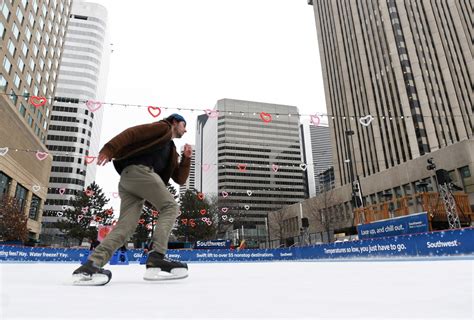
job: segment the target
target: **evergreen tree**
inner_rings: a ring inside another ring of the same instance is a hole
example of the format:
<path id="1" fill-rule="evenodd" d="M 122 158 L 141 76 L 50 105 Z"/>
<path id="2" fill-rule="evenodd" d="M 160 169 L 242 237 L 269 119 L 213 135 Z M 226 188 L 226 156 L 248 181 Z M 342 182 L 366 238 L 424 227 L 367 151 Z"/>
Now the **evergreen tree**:
<path id="1" fill-rule="evenodd" d="M 19 205 L 18 200 L 12 197 L 5 195 L 0 199 L 0 241 L 26 241 L 28 237 L 27 221 L 28 219 L 27 215 L 23 214 Z"/>
<path id="2" fill-rule="evenodd" d="M 70 199 L 68 208 L 62 211 L 61 219 L 53 225 L 67 236 L 67 237 L 75 239 L 82 243 L 83 239 L 86 238 L 93 240 L 97 238 L 98 225 L 112 225 L 114 221 L 113 218 L 113 209 L 111 208 L 105 209 L 104 207 L 110 201 L 105 196 L 101 188 L 94 182 L 83 191 L 76 192 L 75 197 Z"/>
<path id="3" fill-rule="evenodd" d="M 188 189 L 180 199 L 180 208 L 181 214 L 178 218 L 178 225 L 174 232 L 174 233 L 180 240 L 194 242 L 198 240 L 204 240 L 213 239 L 216 233 L 215 222 L 215 217 L 217 216 L 216 207 L 212 205 L 210 201 L 202 194 Z"/>

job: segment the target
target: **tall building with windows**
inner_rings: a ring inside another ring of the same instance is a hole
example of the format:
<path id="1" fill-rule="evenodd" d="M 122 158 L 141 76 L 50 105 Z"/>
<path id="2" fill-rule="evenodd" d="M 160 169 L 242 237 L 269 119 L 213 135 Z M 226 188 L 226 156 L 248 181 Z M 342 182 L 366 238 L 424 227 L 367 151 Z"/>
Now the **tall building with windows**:
<path id="1" fill-rule="evenodd" d="M 438 168 L 448 169 L 454 181 L 470 194 L 470 203 L 474 205 L 474 168 L 473 113 L 474 107 L 472 89 L 474 76 L 472 15 L 473 5 L 471 1 L 413 1 L 391 0 L 346 1 L 314 0 L 313 4 L 325 87 L 325 93 L 331 131 L 336 186 L 346 186 L 355 180 L 360 180 L 365 203 L 384 201 L 382 194 L 389 192 L 397 196 L 414 194 L 416 181 L 426 181 L 435 188 L 434 172 L 426 169 L 426 160 L 432 156 Z M 346 199 L 350 199 L 350 188 L 346 188 Z"/>
<path id="2" fill-rule="evenodd" d="M 190 170 L 188 178 L 185 184 L 179 186 L 179 192 L 180 196 L 184 195 L 184 193 L 188 190 L 194 190 L 195 188 L 195 156 L 196 152 L 195 147 L 196 146 L 192 145 L 192 154 L 191 159 Z M 184 145 L 181 149 L 182 153 L 184 149 Z"/>
<path id="3" fill-rule="evenodd" d="M 45 145 L 47 132 L 46 131 L 51 119 L 53 99 L 55 95 L 58 71 L 63 52 L 63 45 L 71 7 L 71 0 L 52 0 L 48 1 L 34 0 L 22 0 L 20 1 L 0 1 L 0 57 L 2 65 L 0 69 L 0 199 L 7 195 L 16 198 L 22 211 L 29 216 L 28 225 L 30 239 L 37 240 L 40 233 L 43 207 L 46 197 L 52 159 Z"/>
<path id="4" fill-rule="evenodd" d="M 298 109 L 292 106 L 228 99 L 218 100 L 214 113 L 198 116 L 196 139 L 196 189 L 206 194 L 217 195 L 221 220 L 227 222 L 232 218 L 233 231 L 239 233 L 239 239 L 245 239 L 252 247 L 257 240 L 264 241 L 266 236 L 266 213 L 303 200 L 305 195 L 301 152 L 299 132 L 299 122 Z"/>
<path id="5" fill-rule="evenodd" d="M 300 126 L 301 140 L 305 165 L 306 163 L 306 176 L 308 197 L 312 197 L 326 190 L 331 185 L 330 176 L 328 177 L 324 175 L 324 181 L 321 181 L 321 174 L 332 166 L 332 146 L 330 136 L 330 129 L 326 124 L 325 126 L 321 125 L 317 126 L 312 124 L 301 124 Z"/>
<path id="6" fill-rule="evenodd" d="M 61 211 L 63 206 L 67 206 L 69 200 L 75 193 L 80 192 L 95 180 L 96 168 L 96 162 L 94 158 L 86 158 L 97 156 L 99 149 L 100 135 L 103 113 L 100 101 L 104 101 L 107 81 L 110 51 L 107 26 L 107 10 L 99 4 L 75 1 L 72 8 L 65 41 L 63 55 L 58 76 L 57 90 L 47 137 L 47 147 L 54 155 L 52 164 L 48 195 L 45 207 L 45 218 L 42 239 L 46 242 L 52 241 L 54 235 L 59 242 L 58 231 L 50 226 L 58 219 L 57 212 Z"/>

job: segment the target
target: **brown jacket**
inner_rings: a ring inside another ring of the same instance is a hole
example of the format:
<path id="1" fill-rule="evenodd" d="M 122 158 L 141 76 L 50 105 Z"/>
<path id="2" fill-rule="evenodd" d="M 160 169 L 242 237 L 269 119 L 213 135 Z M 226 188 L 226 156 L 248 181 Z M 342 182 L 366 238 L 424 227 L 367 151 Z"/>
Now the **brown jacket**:
<path id="1" fill-rule="evenodd" d="M 135 126 L 125 130 L 106 143 L 100 152 L 106 155 L 109 159 L 122 160 L 134 155 L 145 153 L 151 148 L 158 145 L 164 145 L 170 141 L 172 136 L 171 123 L 165 120 L 161 121 Z M 162 174 L 163 181 L 167 183 L 170 177 L 177 183 L 181 185 L 185 184 L 189 174 L 190 168 L 190 158 L 183 155 L 180 164 L 178 161 L 179 155 L 176 151 L 174 144 L 172 144 L 170 158 L 170 162 Z"/>

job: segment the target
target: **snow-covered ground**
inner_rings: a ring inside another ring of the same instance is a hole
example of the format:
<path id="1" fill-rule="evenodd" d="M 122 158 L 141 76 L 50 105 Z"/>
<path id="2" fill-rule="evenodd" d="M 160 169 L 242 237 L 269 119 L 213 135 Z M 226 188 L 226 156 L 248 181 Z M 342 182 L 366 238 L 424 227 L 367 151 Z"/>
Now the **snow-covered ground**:
<path id="1" fill-rule="evenodd" d="M 104 287 L 79 287 L 70 285 L 70 276 L 77 264 L 41 263 L 0 263 L 0 319 L 174 319 L 178 318 L 189 319 L 324 319 L 473 319 L 474 260 L 442 260 L 435 261 L 291 262 L 230 263 L 194 263 L 189 265 L 190 275 L 187 279 L 163 282 L 145 282 L 142 278 L 145 266 L 134 264 L 126 266 L 106 266 L 113 271 L 112 281 Z"/>

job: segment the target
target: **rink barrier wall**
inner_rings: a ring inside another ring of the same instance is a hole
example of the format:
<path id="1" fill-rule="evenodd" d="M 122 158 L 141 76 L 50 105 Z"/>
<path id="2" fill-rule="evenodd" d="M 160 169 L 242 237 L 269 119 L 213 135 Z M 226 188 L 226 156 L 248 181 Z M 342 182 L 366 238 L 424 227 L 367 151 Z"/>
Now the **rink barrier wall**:
<path id="1" fill-rule="evenodd" d="M 271 249 L 246 249 L 240 250 L 218 249 L 207 250 L 203 249 L 195 250 L 168 250 L 168 256 L 172 259 L 190 262 L 233 262 L 297 260 L 343 259 L 386 258 L 392 257 L 397 258 L 414 258 L 452 256 L 474 256 L 474 228 L 463 228 L 465 229 L 449 230 L 399 236 L 317 245 L 302 247 Z M 0 249 L 0 262 L 79 262 L 87 258 L 89 250 L 85 249 L 49 248 L 14 246 L 8 246 L 2 245 Z M 126 252 L 129 262 L 144 262 L 143 250 L 133 249 Z"/>

